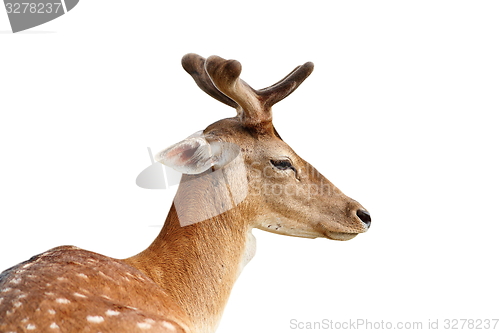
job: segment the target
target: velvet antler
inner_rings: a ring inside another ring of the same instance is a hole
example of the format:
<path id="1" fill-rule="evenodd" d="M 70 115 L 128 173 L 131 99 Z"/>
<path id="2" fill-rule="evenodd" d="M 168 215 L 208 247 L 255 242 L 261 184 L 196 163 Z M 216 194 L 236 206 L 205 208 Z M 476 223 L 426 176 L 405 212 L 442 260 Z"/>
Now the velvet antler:
<path id="1" fill-rule="evenodd" d="M 241 120 L 245 125 L 250 127 L 272 122 L 272 116 L 271 107 L 289 95 L 310 75 L 313 70 L 313 63 L 308 62 L 301 66 L 296 67 L 293 71 L 280 81 L 273 85 L 260 90 L 255 90 L 240 78 L 242 67 L 238 61 L 234 60 L 226 60 L 217 56 L 212 56 L 207 59 L 195 54 L 188 54 L 183 57 L 182 64 L 184 68 L 193 78 L 199 87 L 208 94 L 223 103 L 236 108 L 239 116 Z"/>

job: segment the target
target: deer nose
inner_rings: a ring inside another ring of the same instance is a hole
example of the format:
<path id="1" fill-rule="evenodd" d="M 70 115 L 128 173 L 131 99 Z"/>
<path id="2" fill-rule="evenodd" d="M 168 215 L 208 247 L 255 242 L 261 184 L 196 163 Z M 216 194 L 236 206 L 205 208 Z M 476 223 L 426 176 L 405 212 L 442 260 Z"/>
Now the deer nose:
<path id="1" fill-rule="evenodd" d="M 367 228 L 369 228 L 371 224 L 371 217 L 369 212 L 364 210 L 358 209 L 360 210 L 357 210 L 356 214 L 360 220 L 366 224 Z"/>

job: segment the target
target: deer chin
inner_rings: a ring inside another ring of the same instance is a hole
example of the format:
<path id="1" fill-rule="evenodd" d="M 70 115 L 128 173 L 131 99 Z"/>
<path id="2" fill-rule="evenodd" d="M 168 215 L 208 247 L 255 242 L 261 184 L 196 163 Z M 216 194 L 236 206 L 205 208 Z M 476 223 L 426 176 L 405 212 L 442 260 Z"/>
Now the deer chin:
<path id="1" fill-rule="evenodd" d="M 325 237 L 332 240 L 345 241 L 349 240 L 357 236 L 359 234 L 355 233 L 351 233 L 333 232 L 326 232 L 325 235 Z"/>
<path id="2" fill-rule="evenodd" d="M 314 226 L 314 229 L 324 237 L 333 240 L 346 241 L 352 239 L 360 233 L 365 231 L 359 231 L 344 227 L 335 223 L 331 224 L 319 223 Z"/>

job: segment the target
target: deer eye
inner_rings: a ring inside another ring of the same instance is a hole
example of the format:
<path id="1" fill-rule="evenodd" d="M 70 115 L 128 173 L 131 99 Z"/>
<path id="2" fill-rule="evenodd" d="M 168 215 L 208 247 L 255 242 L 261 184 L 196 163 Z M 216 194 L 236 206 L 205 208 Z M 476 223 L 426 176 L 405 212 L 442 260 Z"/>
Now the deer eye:
<path id="1" fill-rule="evenodd" d="M 286 170 L 291 169 L 295 171 L 295 168 L 294 168 L 289 160 L 284 159 L 282 160 L 272 160 L 270 161 L 272 165 L 276 168 L 280 170 Z"/>

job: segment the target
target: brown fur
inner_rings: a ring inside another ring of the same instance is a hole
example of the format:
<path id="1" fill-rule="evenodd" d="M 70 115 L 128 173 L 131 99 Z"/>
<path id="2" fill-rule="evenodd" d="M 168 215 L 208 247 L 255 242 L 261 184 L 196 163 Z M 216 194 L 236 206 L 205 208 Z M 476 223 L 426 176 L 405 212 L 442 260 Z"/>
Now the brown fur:
<path id="1" fill-rule="evenodd" d="M 0 332 L 87 332 L 142 332 L 137 323 L 149 324 L 155 332 L 187 332 L 187 321 L 178 307 L 165 292 L 146 275 L 121 261 L 70 246 L 61 246 L 38 255 L 3 272 L 0 276 Z M 87 320 L 87 316 L 104 319 L 101 323 L 92 323 Z M 106 315 L 107 311 L 112 311 L 117 315 Z"/>

